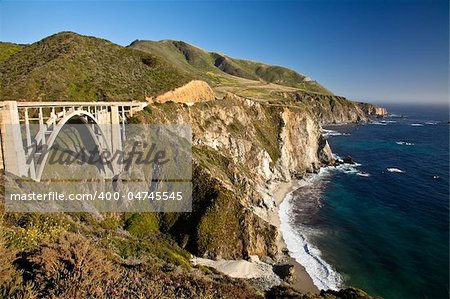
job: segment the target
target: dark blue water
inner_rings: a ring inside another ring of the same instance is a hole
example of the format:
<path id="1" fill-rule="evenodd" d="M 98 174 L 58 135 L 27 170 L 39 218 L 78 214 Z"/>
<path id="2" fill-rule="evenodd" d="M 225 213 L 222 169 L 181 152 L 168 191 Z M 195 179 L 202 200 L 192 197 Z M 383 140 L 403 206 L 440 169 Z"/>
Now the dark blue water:
<path id="1" fill-rule="evenodd" d="M 407 116 L 403 118 L 385 118 L 381 124 L 335 126 L 330 129 L 347 135 L 327 137 L 333 152 L 342 157 L 349 155 L 360 165 L 357 170 L 370 176 L 359 176 L 355 172 L 333 171 L 327 178 L 320 191 L 321 208 L 304 220 L 305 214 L 298 213 L 299 222 L 322 233 L 310 235 L 309 242 L 321 250 L 321 257 L 339 273 L 343 280 L 343 285 L 354 286 L 385 298 L 449 298 L 449 116 L 447 107 L 434 108 L 397 106 L 388 108 L 391 113 Z M 297 205 L 301 206 L 304 201 L 300 192 Z M 395 168 L 404 172 L 391 172 L 387 169 Z"/>

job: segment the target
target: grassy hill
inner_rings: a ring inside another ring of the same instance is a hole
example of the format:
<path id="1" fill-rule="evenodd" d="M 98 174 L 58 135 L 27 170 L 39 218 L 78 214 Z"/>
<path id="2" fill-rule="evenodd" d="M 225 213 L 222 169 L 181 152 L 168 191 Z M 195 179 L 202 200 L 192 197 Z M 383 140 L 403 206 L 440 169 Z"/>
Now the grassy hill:
<path id="1" fill-rule="evenodd" d="M 16 44 L 5 42 L 0 42 L 0 63 L 5 60 L 7 59 L 14 54 L 20 51 L 21 51 L 24 46 Z"/>
<path id="2" fill-rule="evenodd" d="M 228 92 L 256 98 L 271 98 L 274 91 L 302 91 L 323 94 L 331 94 L 328 90 L 309 78 L 285 67 L 268 65 L 263 63 L 233 58 L 218 53 L 206 51 L 181 41 L 166 40 L 157 42 L 153 41 L 135 41 L 127 48 L 99 38 L 85 36 L 70 32 L 61 32 L 29 45 L 22 45 L 0 42 L 0 96 L 1 100 L 62 101 L 115 101 L 142 100 L 150 96 L 156 96 L 179 87 L 193 79 L 201 79 L 209 83 L 220 96 Z"/>
<path id="3" fill-rule="evenodd" d="M 315 81 L 311 80 L 305 76 L 285 67 L 268 65 L 263 63 L 240 59 L 235 59 L 225 55 L 214 52 L 209 52 L 189 44 L 181 41 L 165 40 L 157 42 L 155 41 L 142 41 L 136 40 L 129 47 L 134 49 L 138 49 L 159 56 L 180 69 L 191 74 L 195 74 L 212 85 L 219 88 L 225 85 L 239 87 L 253 85 L 279 85 L 311 92 L 329 94 L 332 93 Z"/>
<path id="4" fill-rule="evenodd" d="M 144 100 L 146 96 L 157 95 L 177 87 L 189 81 L 191 76 L 176 69 L 154 55 L 127 47 L 123 47 L 99 38 L 84 36 L 69 32 L 63 32 L 48 37 L 38 42 L 19 48 L 11 44 L 2 44 L 0 48 L 0 96 L 3 100 L 12 99 L 16 100 L 25 99 L 35 101 L 85 101 Z"/>

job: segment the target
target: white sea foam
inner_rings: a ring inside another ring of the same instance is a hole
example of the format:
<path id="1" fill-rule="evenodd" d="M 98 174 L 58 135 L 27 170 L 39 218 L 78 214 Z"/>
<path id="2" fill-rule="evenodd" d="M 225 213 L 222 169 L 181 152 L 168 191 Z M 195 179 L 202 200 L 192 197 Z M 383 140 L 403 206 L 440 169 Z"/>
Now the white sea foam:
<path id="1" fill-rule="evenodd" d="M 405 116 L 394 114 L 389 114 L 389 117 L 394 118 L 401 118 Z"/>
<path id="2" fill-rule="evenodd" d="M 329 166 L 321 168 L 319 174 L 319 176 L 321 172 L 325 172 L 324 173 L 328 170 L 337 170 L 345 172 L 349 172 L 345 170 L 351 170 L 351 172 L 357 172 L 357 171 L 356 167 L 360 167 L 362 165 L 356 162 L 352 164 L 347 163 L 343 163 L 343 160 L 341 157 L 335 154 L 333 154 L 333 158 L 343 164 L 337 165 L 339 166 Z"/>
<path id="3" fill-rule="evenodd" d="M 420 127 L 424 126 L 424 124 L 418 123 L 412 123 L 411 126 L 415 126 Z"/>
<path id="4" fill-rule="evenodd" d="M 364 177 L 368 177 L 371 175 L 369 173 L 363 172 L 358 172 L 357 175 L 360 176 Z"/>
<path id="5" fill-rule="evenodd" d="M 346 163 L 335 167 L 334 166 L 335 170 L 350 174 L 357 174 L 358 172 L 359 171 L 355 168 L 360 166 L 360 164 L 347 164 Z"/>
<path id="6" fill-rule="evenodd" d="M 343 280 L 339 273 L 334 270 L 332 266 L 322 259 L 320 250 L 313 245 L 308 240 L 308 236 L 312 236 L 321 232 L 304 226 L 292 225 L 292 216 L 290 213 L 293 209 L 292 194 L 295 190 L 287 194 L 279 208 L 280 228 L 284 239 L 291 256 L 298 262 L 303 265 L 315 284 L 320 289 L 339 289 L 342 284 Z M 370 174 L 358 171 L 357 167 L 361 166 L 361 163 L 349 164 L 345 163 L 338 166 L 330 166 L 321 168 L 317 174 L 307 176 L 301 180 L 298 185 L 299 188 L 310 186 L 314 184 L 320 184 L 320 181 L 326 180 L 332 173 L 336 171 L 364 176 L 370 176 Z M 334 154 L 336 160 L 343 161 L 340 157 Z"/>
<path id="7" fill-rule="evenodd" d="M 326 262 L 322 259 L 320 250 L 308 242 L 307 234 L 315 233 L 311 230 L 303 226 L 296 229 L 293 228 L 290 212 L 292 209 L 292 191 L 286 197 L 280 206 L 279 212 L 280 222 L 280 229 L 291 256 L 298 262 L 303 265 L 315 284 L 320 289 L 331 289 L 338 290 L 342 282 L 341 276 Z"/>
<path id="8" fill-rule="evenodd" d="M 322 135 L 325 136 L 346 136 L 351 135 L 347 133 L 343 133 L 336 131 L 328 129 L 322 129 Z"/>
<path id="9" fill-rule="evenodd" d="M 388 124 L 384 122 L 372 121 L 374 122 L 370 122 L 369 124 L 374 125 L 380 125 L 385 126 Z"/>
<path id="10" fill-rule="evenodd" d="M 401 145 L 412 146 L 415 144 L 413 143 L 402 141 L 397 141 L 396 144 Z"/>
<path id="11" fill-rule="evenodd" d="M 387 171 L 395 173 L 403 173 L 404 171 L 397 168 L 391 167 L 386 169 L 388 170 Z"/>
<path id="12" fill-rule="evenodd" d="M 437 125 L 438 123 L 439 122 L 429 121 L 424 124 L 429 125 Z"/>
<path id="13" fill-rule="evenodd" d="M 334 159 L 337 160 L 342 160 L 342 158 L 336 154 L 334 153 L 332 154 Z"/>

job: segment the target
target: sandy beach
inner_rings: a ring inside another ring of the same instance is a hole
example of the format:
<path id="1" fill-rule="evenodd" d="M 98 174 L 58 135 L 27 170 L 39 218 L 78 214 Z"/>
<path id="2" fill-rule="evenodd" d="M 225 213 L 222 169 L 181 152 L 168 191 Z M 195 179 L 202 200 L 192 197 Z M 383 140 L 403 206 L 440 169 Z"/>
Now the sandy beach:
<path id="1" fill-rule="evenodd" d="M 298 187 L 298 180 L 293 180 L 286 183 L 280 183 L 275 186 L 273 194 L 276 206 L 273 209 L 269 210 L 269 218 L 271 219 L 271 223 L 277 227 L 280 233 L 277 240 L 279 255 L 280 255 L 279 259 L 285 261 L 289 264 L 293 265 L 295 269 L 296 278 L 294 284 L 294 288 L 295 288 L 303 293 L 319 293 L 319 289 L 315 286 L 312 279 L 306 271 L 306 269 L 293 258 L 288 255 L 288 250 L 283 238 L 280 228 L 279 206 L 282 202 L 288 193 Z"/>
<path id="2" fill-rule="evenodd" d="M 284 183 L 277 183 L 272 186 L 273 202 L 273 206 L 269 208 L 256 208 L 255 213 L 259 216 L 278 228 L 279 233 L 277 239 L 278 254 L 275 259 L 277 263 L 289 264 L 294 266 L 295 272 L 295 277 L 293 287 L 303 293 L 319 293 L 319 289 L 314 284 L 312 279 L 306 271 L 304 267 L 293 258 L 289 256 L 287 247 L 284 241 L 280 228 L 279 207 L 288 193 L 298 187 L 298 180 L 294 180 Z M 213 260 L 196 257 L 192 259 L 192 263 L 211 267 L 231 277 L 239 278 L 258 279 L 264 279 L 267 285 L 277 285 L 283 281 L 272 271 L 272 265 L 263 262 L 253 255 L 249 261 L 243 260 Z"/>

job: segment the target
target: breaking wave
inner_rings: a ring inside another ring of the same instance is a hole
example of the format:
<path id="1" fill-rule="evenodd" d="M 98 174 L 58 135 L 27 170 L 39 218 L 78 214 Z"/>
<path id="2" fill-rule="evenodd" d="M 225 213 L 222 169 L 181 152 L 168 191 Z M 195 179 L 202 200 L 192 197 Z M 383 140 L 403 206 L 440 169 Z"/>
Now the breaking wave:
<path id="1" fill-rule="evenodd" d="M 321 207 L 321 200 L 323 188 L 331 174 L 337 171 L 349 174 L 354 174 L 362 176 L 371 176 L 368 173 L 362 172 L 357 169 L 361 164 L 356 163 L 352 164 L 344 163 L 337 166 L 330 166 L 321 168 L 318 174 L 310 175 L 300 181 L 297 188 L 287 194 L 279 208 L 280 225 L 280 229 L 290 254 L 296 261 L 303 265 L 315 284 L 320 289 L 332 289 L 337 290 L 342 286 L 343 280 L 341 276 L 332 266 L 322 259 L 322 255 L 319 249 L 309 242 L 309 238 L 313 236 L 321 233 L 319 230 L 310 228 L 305 225 L 294 223 L 296 209 L 295 204 L 294 192 L 300 190 L 311 201 L 310 205 L 315 205 L 313 209 L 317 209 Z M 306 214 L 314 213 L 307 210 L 312 208 L 306 206 L 299 209 Z M 340 157 L 335 154 L 335 160 L 342 161 Z"/>
<path id="2" fill-rule="evenodd" d="M 322 135 L 325 136 L 346 136 L 351 135 L 347 133 L 343 133 L 336 131 L 328 129 L 322 129 Z"/>
<path id="3" fill-rule="evenodd" d="M 303 265 L 315 284 L 320 289 L 331 289 L 338 290 L 342 282 L 341 276 L 326 262 L 322 259 L 320 250 L 310 243 L 307 236 L 316 233 L 312 229 L 299 225 L 293 225 L 293 216 L 291 212 L 293 208 L 293 201 L 292 190 L 285 198 L 281 204 L 279 209 L 280 225 L 280 229 L 290 254 L 296 261 Z"/>
<path id="4" fill-rule="evenodd" d="M 387 171 L 394 173 L 404 173 L 404 171 L 400 169 L 392 167 L 388 168 L 387 167 Z"/>

